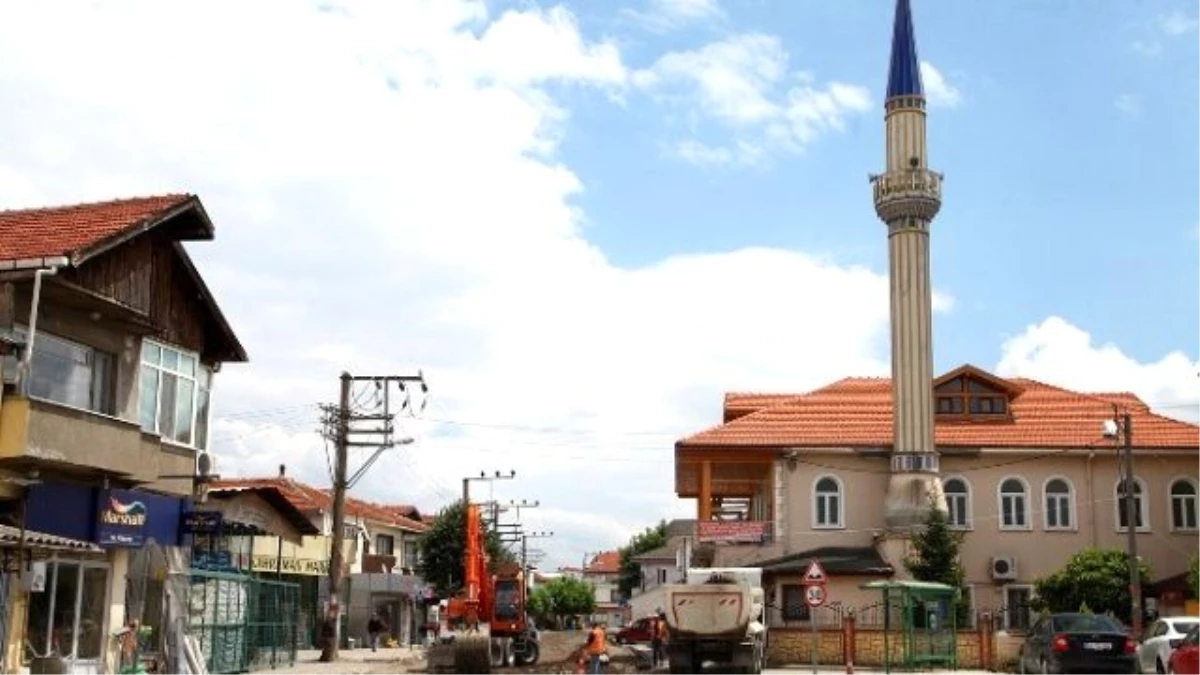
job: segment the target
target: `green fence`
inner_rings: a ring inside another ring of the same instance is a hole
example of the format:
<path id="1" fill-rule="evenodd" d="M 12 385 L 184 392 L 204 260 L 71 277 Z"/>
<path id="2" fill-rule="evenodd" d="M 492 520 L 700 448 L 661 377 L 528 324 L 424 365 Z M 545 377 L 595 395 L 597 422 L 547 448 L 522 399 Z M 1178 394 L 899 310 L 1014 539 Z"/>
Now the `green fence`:
<path id="1" fill-rule="evenodd" d="M 294 665 L 296 657 L 296 633 L 300 610 L 298 584 L 264 580 L 241 574 L 192 569 L 189 601 L 189 630 L 198 640 L 210 673 L 245 673 L 252 668 Z"/>

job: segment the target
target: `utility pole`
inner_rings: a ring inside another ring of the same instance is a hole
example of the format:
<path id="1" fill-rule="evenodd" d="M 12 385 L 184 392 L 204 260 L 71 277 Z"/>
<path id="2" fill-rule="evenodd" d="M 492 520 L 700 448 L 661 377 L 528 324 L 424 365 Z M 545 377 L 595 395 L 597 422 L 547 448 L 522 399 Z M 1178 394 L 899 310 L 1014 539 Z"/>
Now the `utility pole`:
<path id="1" fill-rule="evenodd" d="M 1127 411 L 1123 417 L 1122 429 L 1124 444 L 1125 473 L 1124 490 L 1124 506 L 1127 528 L 1127 544 L 1129 561 L 1130 590 L 1132 610 L 1131 615 L 1133 635 L 1141 637 L 1143 627 L 1142 594 L 1137 539 L 1137 518 L 1139 510 L 1136 501 L 1136 484 L 1134 471 L 1132 437 L 1132 416 Z"/>
<path id="2" fill-rule="evenodd" d="M 527 545 L 529 539 L 546 538 L 554 536 L 554 532 L 537 531 L 523 534 L 521 538 L 521 567 L 523 573 L 528 573 L 528 550 Z"/>
<path id="3" fill-rule="evenodd" d="M 342 583 L 344 576 L 344 540 L 346 491 L 360 479 L 386 449 L 394 447 L 391 405 L 389 394 L 391 384 L 398 384 L 400 392 L 406 394 L 400 408 L 412 412 L 411 401 L 406 383 L 418 383 L 423 394 L 429 393 L 422 374 L 397 376 L 354 376 L 344 371 L 340 376 L 340 397 L 336 408 L 322 406 L 326 413 L 326 438 L 335 443 L 335 456 L 332 471 L 332 525 L 330 549 L 329 586 L 329 605 L 322 632 L 323 642 L 320 662 L 335 662 L 339 656 Z M 375 405 L 369 414 L 355 414 L 351 398 L 354 382 L 371 382 L 375 389 Z M 377 448 L 375 452 L 348 480 L 348 449 L 352 446 Z M 358 429 L 351 427 L 353 422 L 380 422 L 384 426 L 368 429 Z M 365 434 L 375 439 L 361 442 L 351 441 L 351 434 Z M 399 444 L 410 444 L 414 439 L 400 439 Z M 423 411 L 425 404 L 424 399 L 420 407 Z"/>
<path id="4" fill-rule="evenodd" d="M 462 498 L 464 507 L 470 504 L 470 482 L 478 481 L 510 480 L 515 479 L 516 474 L 515 470 L 510 470 L 507 475 L 503 473 L 497 469 L 491 477 L 486 472 L 480 471 L 479 476 L 462 477 Z"/>

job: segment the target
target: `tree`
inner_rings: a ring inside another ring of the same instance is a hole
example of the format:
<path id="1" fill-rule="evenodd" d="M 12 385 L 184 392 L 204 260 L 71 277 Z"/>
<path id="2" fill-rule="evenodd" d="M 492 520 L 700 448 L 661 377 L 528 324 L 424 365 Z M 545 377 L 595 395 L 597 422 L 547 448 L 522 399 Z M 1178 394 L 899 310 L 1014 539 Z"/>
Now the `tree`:
<path id="1" fill-rule="evenodd" d="M 965 576 L 961 566 L 959 552 L 962 536 L 950 529 L 946 513 L 936 508 L 929 508 L 924 525 L 912 533 L 911 542 L 915 554 L 904 561 L 905 566 L 915 580 L 940 583 L 960 590 L 955 602 L 955 612 L 958 626 L 967 625 L 969 608 L 967 596 L 963 591 Z"/>
<path id="2" fill-rule="evenodd" d="M 641 585 L 641 565 L 632 559 L 637 556 L 663 546 L 667 544 L 666 521 L 662 519 L 657 526 L 646 528 L 642 533 L 632 536 L 628 545 L 619 549 L 620 555 L 620 574 L 618 586 L 619 592 L 625 597 L 629 597 L 633 589 Z"/>
<path id="3" fill-rule="evenodd" d="M 1187 575 L 1188 584 L 1193 597 L 1200 597 L 1200 555 L 1194 555 L 1190 558 Z"/>
<path id="4" fill-rule="evenodd" d="M 1131 622 L 1131 598 L 1129 590 L 1128 553 L 1118 550 L 1086 549 L 1071 556 L 1062 569 L 1046 577 L 1035 581 L 1036 598 L 1033 602 L 1035 609 L 1045 609 L 1051 612 L 1074 612 L 1085 606 L 1095 613 L 1111 613 L 1127 623 Z M 1140 563 L 1142 580 L 1150 578 L 1150 569 L 1143 559 Z"/>
<path id="5" fill-rule="evenodd" d="M 530 614 L 543 621 L 554 619 L 560 626 L 564 617 L 591 614 L 595 608 L 595 600 L 593 588 L 584 581 L 569 577 L 558 577 L 536 588 L 527 600 L 527 608 Z"/>
<path id="6" fill-rule="evenodd" d="M 460 500 L 441 510 L 428 531 L 418 541 L 420 556 L 417 570 L 426 582 L 434 585 L 439 598 L 451 597 L 463 587 L 464 579 L 466 512 Z M 487 550 L 492 571 L 501 563 L 512 563 L 515 557 L 504 548 L 497 533 L 491 530 L 487 535 Z"/>

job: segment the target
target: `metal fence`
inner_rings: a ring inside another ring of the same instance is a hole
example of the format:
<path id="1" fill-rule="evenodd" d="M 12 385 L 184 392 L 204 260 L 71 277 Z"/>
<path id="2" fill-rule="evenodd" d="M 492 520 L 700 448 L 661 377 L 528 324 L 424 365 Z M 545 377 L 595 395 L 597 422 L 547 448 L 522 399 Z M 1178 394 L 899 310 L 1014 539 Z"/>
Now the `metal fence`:
<path id="1" fill-rule="evenodd" d="M 244 673 L 255 667 L 275 667 L 295 664 L 298 625 L 300 613 L 298 584 L 260 579 L 240 574 L 192 569 L 189 599 L 189 632 L 197 638 L 210 673 Z"/>
<path id="2" fill-rule="evenodd" d="M 300 584 L 255 578 L 251 580 L 249 623 L 248 659 L 254 667 L 276 667 L 295 664 L 298 643 L 300 639 L 300 623 L 302 615 L 300 603 Z"/>

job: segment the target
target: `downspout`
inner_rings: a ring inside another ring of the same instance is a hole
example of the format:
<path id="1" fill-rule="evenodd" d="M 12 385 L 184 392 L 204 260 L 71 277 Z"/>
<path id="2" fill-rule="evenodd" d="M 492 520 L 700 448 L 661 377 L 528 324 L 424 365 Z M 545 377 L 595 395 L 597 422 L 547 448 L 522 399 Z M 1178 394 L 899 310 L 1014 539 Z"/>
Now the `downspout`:
<path id="1" fill-rule="evenodd" d="M 43 276 L 48 275 L 55 275 L 60 267 L 67 265 L 69 261 L 64 257 L 40 259 L 37 268 L 34 272 L 34 279 L 30 310 L 30 314 L 28 334 L 21 361 L 18 366 L 17 377 L 17 389 L 21 396 L 28 396 L 28 386 L 32 357 L 35 343 L 40 305 L 40 298 Z"/>
<path id="2" fill-rule="evenodd" d="M 1089 450 L 1086 460 L 1086 469 L 1088 496 L 1091 531 L 1091 545 L 1095 549 L 1098 545 L 1097 525 L 1095 511 L 1095 502 L 1093 474 L 1093 460 L 1095 456 L 1095 450 Z"/>

